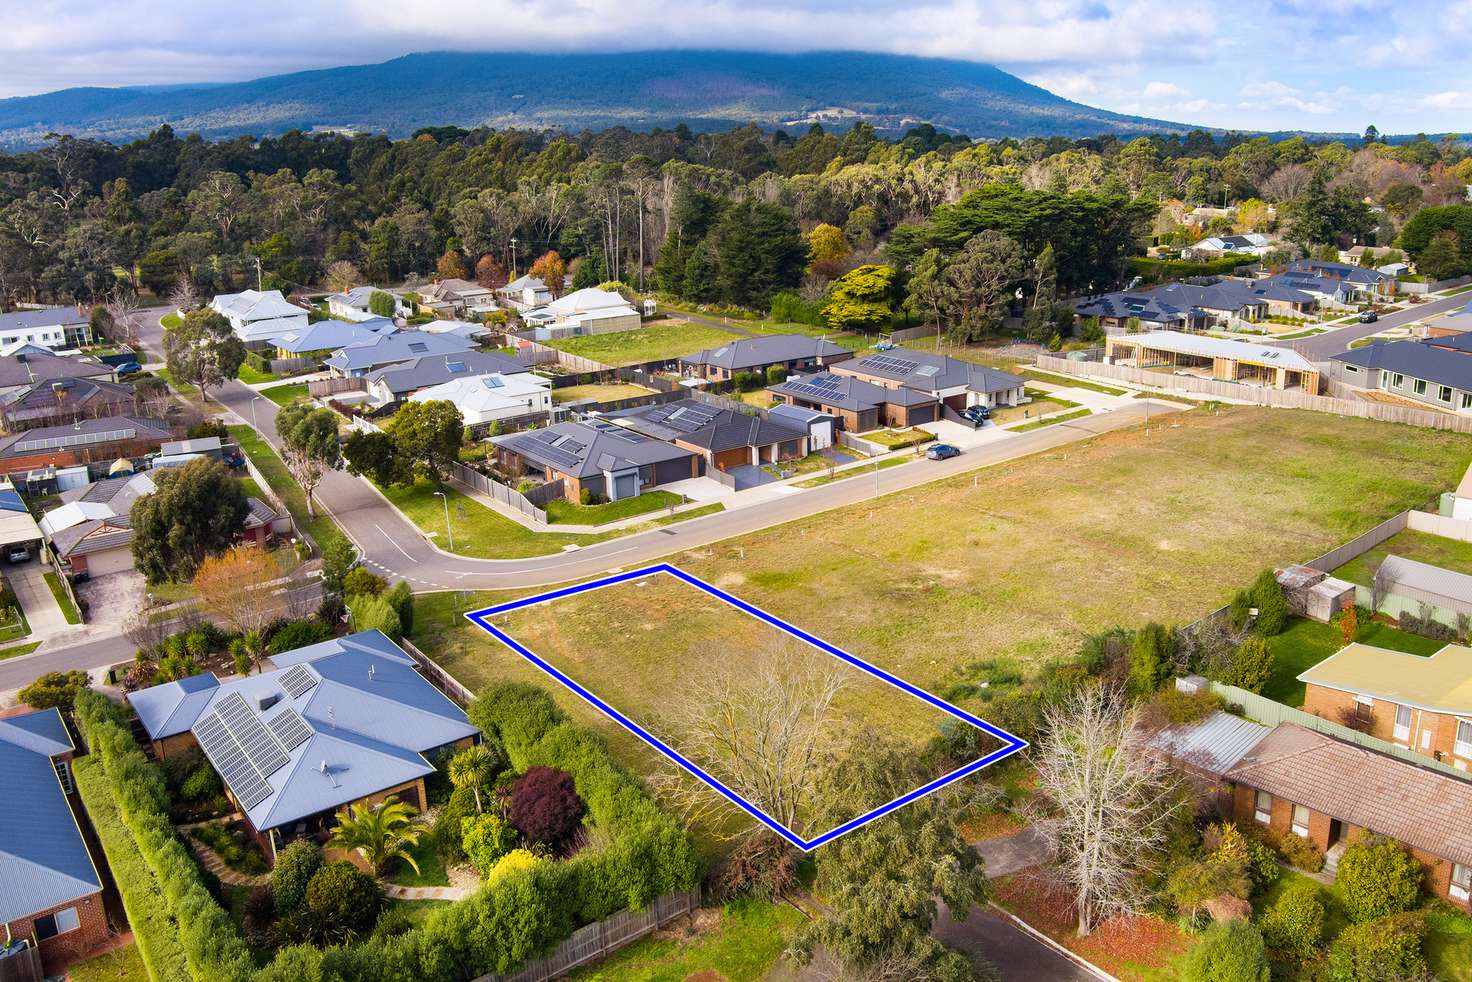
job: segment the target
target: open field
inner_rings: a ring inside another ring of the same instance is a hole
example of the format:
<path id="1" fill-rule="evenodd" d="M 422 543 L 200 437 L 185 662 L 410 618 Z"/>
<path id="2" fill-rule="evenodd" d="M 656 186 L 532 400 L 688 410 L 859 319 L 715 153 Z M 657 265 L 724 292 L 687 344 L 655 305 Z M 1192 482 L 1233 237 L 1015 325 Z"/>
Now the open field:
<path id="1" fill-rule="evenodd" d="M 1374 574 L 1387 554 L 1391 554 L 1466 574 L 1472 574 L 1472 543 L 1449 539 L 1427 533 L 1406 529 L 1334 571 L 1333 576 L 1367 587 L 1372 585 Z"/>
<path id="2" fill-rule="evenodd" d="M 958 345 L 944 340 L 939 347 L 939 353 L 960 360 L 1008 371 L 1019 369 L 1031 364 L 1032 360 L 1001 354 L 996 345 L 972 344 Z M 933 353 L 937 351 L 937 341 L 932 335 L 900 342 L 900 347 L 908 349 Z"/>
<path id="3" fill-rule="evenodd" d="M 798 910 L 789 904 L 742 898 L 717 911 L 704 911 L 692 924 L 666 929 L 637 942 L 590 967 L 575 971 L 569 978 L 582 982 L 684 982 L 688 979 L 731 982 L 756 982 L 768 978 L 774 964 L 781 958 L 786 947 L 804 921 Z"/>
<path id="4" fill-rule="evenodd" d="M 684 322 L 671 322 L 619 332 L 571 337 L 548 342 L 549 346 L 573 355 L 616 367 L 673 359 L 708 348 L 717 347 L 736 339 L 739 335 L 712 327 Z"/>
<path id="5" fill-rule="evenodd" d="M 568 386 L 551 390 L 554 402 L 570 402 L 580 400 L 590 400 L 605 402 L 653 394 L 653 390 L 629 383 L 596 383 L 592 384 Z"/>

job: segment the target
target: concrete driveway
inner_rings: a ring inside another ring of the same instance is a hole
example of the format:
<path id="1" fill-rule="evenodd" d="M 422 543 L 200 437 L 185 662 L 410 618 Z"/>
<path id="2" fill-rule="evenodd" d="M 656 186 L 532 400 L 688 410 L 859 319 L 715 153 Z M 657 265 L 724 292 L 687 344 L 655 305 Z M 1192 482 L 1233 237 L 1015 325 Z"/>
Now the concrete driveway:
<path id="1" fill-rule="evenodd" d="M 78 628 L 68 624 L 43 575 L 50 568 L 33 559 L 27 563 L 6 567 L 4 571 L 24 611 L 32 632 L 30 640 L 48 640 Z"/>
<path id="2" fill-rule="evenodd" d="M 89 626 L 97 633 L 118 633 L 132 615 L 146 606 L 146 585 L 143 575 L 133 570 L 126 570 L 108 574 L 75 585 L 76 594 L 87 604 Z"/>

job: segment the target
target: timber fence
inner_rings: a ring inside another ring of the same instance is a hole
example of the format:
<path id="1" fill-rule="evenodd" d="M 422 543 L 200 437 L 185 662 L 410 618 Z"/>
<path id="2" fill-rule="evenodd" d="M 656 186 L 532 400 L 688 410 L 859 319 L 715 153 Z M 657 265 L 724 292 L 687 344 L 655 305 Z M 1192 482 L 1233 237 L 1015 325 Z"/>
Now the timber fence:
<path id="1" fill-rule="evenodd" d="M 564 490 L 561 480 L 542 485 L 533 491 L 538 496 L 536 500 L 459 462 L 450 465 L 450 479 L 451 483 L 487 496 L 524 514 L 539 524 L 546 524 L 548 520 L 546 512 L 539 504 L 563 496 Z"/>
<path id="2" fill-rule="evenodd" d="M 450 673 L 426 655 L 406 637 L 399 643 L 414 660 L 421 674 L 437 688 L 463 709 L 468 707 L 474 698 L 474 693 L 460 682 Z"/>

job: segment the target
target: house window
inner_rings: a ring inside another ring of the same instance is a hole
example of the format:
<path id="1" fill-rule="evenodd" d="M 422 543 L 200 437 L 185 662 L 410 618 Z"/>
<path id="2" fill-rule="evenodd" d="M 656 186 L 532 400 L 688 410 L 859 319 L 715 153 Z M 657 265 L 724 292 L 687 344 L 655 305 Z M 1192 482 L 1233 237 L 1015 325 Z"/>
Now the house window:
<path id="1" fill-rule="evenodd" d="M 1255 796 L 1255 803 L 1254 818 L 1258 823 L 1266 825 L 1271 822 L 1272 798 L 1266 791 L 1258 790 Z"/>
<path id="2" fill-rule="evenodd" d="M 1354 707 L 1354 718 L 1357 723 L 1368 724 L 1372 722 L 1373 718 L 1373 699 L 1362 696 L 1356 696 Z"/>
<path id="3" fill-rule="evenodd" d="M 1472 758 L 1472 722 L 1465 720 L 1458 720 L 1454 750 L 1455 754 L 1461 757 Z"/>
<path id="4" fill-rule="evenodd" d="M 1344 367 L 1346 372 L 1350 374 L 1357 374 L 1360 372 L 1360 368 L 1358 366 L 1350 365 L 1345 365 Z"/>
<path id="5" fill-rule="evenodd" d="M 1465 901 L 1472 897 L 1472 866 L 1460 864 L 1454 864 L 1452 869 L 1449 893 L 1453 898 Z"/>
<path id="6" fill-rule="evenodd" d="M 1452 387 L 1444 385 L 1439 387 L 1438 397 L 1439 401 L 1450 404 L 1452 400 Z"/>
<path id="7" fill-rule="evenodd" d="M 1396 388 L 1403 388 L 1404 378 L 1403 374 L 1397 373 L 1391 374 L 1391 385 Z"/>
<path id="8" fill-rule="evenodd" d="M 69 795 L 74 793 L 74 786 L 68 761 L 62 760 L 57 760 L 54 764 L 57 775 L 64 792 Z"/>
<path id="9" fill-rule="evenodd" d="M 1426 394 L 1427 388 L 1427 383 L 1423 380 L 1416 379 L 1418 380 L 1414 380 L 1413 389 L 1414 393 L 1418 395 L 1422 395 Z"/>
<path id="10" fill-rule="evenodd" d="M 43 940 L 76 930 L 79 926 L 79 920 L 76 908 L 70 907 L 39 918 L 34 921 L 34 929 L 38 939 Z"/>
<path id="11" fill-rule="evenodd" d="M 1406 705 L 1398 705 L 1396 711 L 1393 736 L 1396 741 L 1408 741 L 1410 736 L 1411 708 Z"/>
<path id="12" fill-rule="evenodd" d="M 1309 818 L 1310 812 L 1306 805 L 1295 804 L 1293 808 L 1291 829 L 1294 834 L 1306 839 L 1309 835 Z"/>
<path id="13" fill-rule="evenodd" d="M 1460 408 L 1463 410 L 1472 409 L 1472 394 L 1466 393 L 1462 393 L 1460 399 Z"/>

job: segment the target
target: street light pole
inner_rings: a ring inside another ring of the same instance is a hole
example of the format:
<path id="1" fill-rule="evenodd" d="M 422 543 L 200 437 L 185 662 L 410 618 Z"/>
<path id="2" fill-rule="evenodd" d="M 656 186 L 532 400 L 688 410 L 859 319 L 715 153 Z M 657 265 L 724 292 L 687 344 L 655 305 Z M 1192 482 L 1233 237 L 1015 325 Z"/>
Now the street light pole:
<path id="1" fill-rule="evenodd" d="M 253 427 L 259 434 L 259 428 L 256 407 L 256 403 L 260 400 L 261 396 L 254 396 L 251 402 L 252 418 Z"/>
<path id="2" fill-rule="evenodd" d="M 444 492 L 436 491 L 435 495 L 441 497 L 444 505 L 444 510 L 449 551 L 454 552 L 453 539 L 453 533 L 450 522 L 450 517 L 448 509 L 448 497 Z"/>

